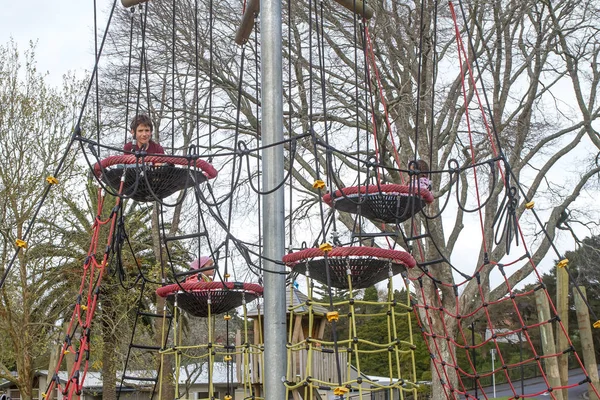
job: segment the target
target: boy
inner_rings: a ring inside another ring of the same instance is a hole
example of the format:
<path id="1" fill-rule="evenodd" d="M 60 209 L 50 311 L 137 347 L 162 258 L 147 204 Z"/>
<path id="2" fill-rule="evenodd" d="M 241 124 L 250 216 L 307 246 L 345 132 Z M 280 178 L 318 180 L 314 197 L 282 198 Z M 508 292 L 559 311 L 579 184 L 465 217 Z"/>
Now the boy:
<path id="1" fill-rule="evenodd" d="M 151 120 L 147 115 L 139 114 L 134 117 L 131 123 L 131 132 L 133 139 L 136 143 L 135 147 L 132 142 L 126 143 L 123 148 L 124 152 L 132 152 L 144 150 L 149 154 L 166 154 L 162 146 L 152 140 L 153 125 Z"/>

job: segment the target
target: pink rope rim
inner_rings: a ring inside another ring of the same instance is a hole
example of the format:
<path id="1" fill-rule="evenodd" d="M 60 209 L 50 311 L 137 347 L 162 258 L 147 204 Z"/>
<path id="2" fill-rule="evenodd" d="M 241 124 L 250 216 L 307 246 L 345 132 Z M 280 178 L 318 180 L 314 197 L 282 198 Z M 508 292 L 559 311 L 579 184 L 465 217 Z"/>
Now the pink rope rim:
<path id="1" fill-rule="evenodd" d="M 406 252 L 402 251 L 369 247 L 336 247 L 327 253 L 327 257 L 344 257 L 353 256 L 358 257 L 362 256 L 367 257 L 375 257 L 381 259 L 388 259 L 394 262 L 403 264 L 408 268 L 412 268 L 416 266 L 416 262 L 412 255 Z M 299 262 L 318 257 L 325 257 L 325 252 L 318 248 L 310 248 L 285 255 L 281 260 L 290 267 Z"/>
<path id="2" fill-rule="evenodd" d="M 212 179 L 216 177 L 218 173 L 216 169 L 209 163 L 201 159 L 198 159 L 190 164 L 188 160 L 184 158 L 173 157 L 160 155 L 155 156 L 151 155 L 144 157 L 145 163 L 168 163 L 185 166 L 190 165 L 191 168 L 195 167 L 201 171 L 205 175 L 207 179 Z M 138 160 L 135 155 L 131 155 L 117 155 L 108 157 L 100 161 L 100 166 L 97 162 L 94 166 L 94 174 L 99 177 L 101 175 L 102 169 L 119 164 L 135 164 L 140 161 Z"/>
<path id="3" fill-rule="evenodd" d="M 337 200 L 346 196 L 350 196 L 358 194 L 364 195 L 367 194 L 383 193 L 390 194 L 403 194 L 418 195 L 428 204 L 432 203 L 434 200 L 433 194 L 428 190 L 415 186 L 411 187 L 406 185 L 390 184 L 383 185 L 374 185 L 354 187 L 347 187 L 335 191 L 333 195 L 333 199 Z M 332 207 L 332 198 L 331 192 L 323 196 L 323 201 Z"/>
<path id="4" fill-rule="evenodd" d="M 231 290 L 248 292 L 250 295 L 262 296 L 263 291 L 263 287 L 257 284 L 251 283 L 243 283 L 241 289 L 238 282 L 202 282 L 183 282 L 180 284 L 173 284 L 161 287 L 156 290 L 157 295 L 163 297 L 180 292 L 182 293 L 189 292 L 200 292 L 223 291 Z"/>

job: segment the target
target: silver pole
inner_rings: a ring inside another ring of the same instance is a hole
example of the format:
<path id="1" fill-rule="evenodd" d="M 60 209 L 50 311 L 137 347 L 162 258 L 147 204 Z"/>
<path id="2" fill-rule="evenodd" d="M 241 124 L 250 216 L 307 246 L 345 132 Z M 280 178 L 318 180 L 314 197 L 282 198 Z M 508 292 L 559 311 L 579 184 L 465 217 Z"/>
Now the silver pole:
<path id="1" fill-rule="evenodd" d="M 494 363 L 495 359 L 496 349 L 491 349 L 491 353 L 492 371 L 492 375 L 493 393 L 493 397 L 496 398 L 496 391 L 495 376 L 495 372 L 494 374 L 495 367 Z"/>
<path id="2" fill-rule="evenodd" d="M 261 56 L 262 122 L 261 129 L 263 146 L 283 140 L 282 37 L 282 19 L 281 0 L 261 0 L 260 7 Z M 265 345 L 263 375 L 263 380 L 266 400 L 284 400 L 286 391 L 282 381 L 286 373 L 286 313 L 285 278 L 283 274 L 264 272 L 264 322 L 264 339 Z M 263 225 L 264 257 L 274 260 L 281 260 L 284 253 L 284 191 L 282 186 L 277 192 L 266 195 L 263 202 Z M 280 184 L 284 177 L 283 145 L 280 145 L 262 150 L 263 190 L 270 190 Z M 266 270 L 283 272 L 285 267 L 266 260 L 263 264 Z"/>

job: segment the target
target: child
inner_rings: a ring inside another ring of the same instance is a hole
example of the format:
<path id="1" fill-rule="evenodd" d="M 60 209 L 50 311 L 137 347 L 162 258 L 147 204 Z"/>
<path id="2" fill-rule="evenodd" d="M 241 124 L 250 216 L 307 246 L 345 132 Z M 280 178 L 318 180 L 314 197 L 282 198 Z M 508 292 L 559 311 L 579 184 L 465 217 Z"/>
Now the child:
<path id="1" fill-rule="evenodd" d="M 215 270 L 213 268 L 199 273 L 191 276 L 186 279 L 186 283 L 191 283 L 200 281 L 208 282 L 212 282 Z M 190 265 L 190 270 L 195 270 L 210 267 L 214 265 L 214 262 L 212 258 L 208 256 L 201 256 L 200 258 L 193 261 Z"/>
<path id="2" fill-rule="evenodd" d="M 152 140 L 153 125 L 151 120 L 147 115 L 139 114 L 134 117 L 131 123 L 131 132 L 133 139 L 136 143 L 135 147 L 132 142 L 126 143 L 123 149 L 126 152 L 140 151 L 143 150 L 150 154 L 166 154 L 162 146 Z"/>
<path id="3" fill-rule="evenodd" d="M 419 171 L 418 175 L 412 177 L 414 183 L 415 189 L 425 189 L 431 191 L 431 181 L 429 178 L 429 168 L 428 163 L 420 159 L 415 162 L 411 162 L 409 168 L 414 171 L 415 169 Z"/>

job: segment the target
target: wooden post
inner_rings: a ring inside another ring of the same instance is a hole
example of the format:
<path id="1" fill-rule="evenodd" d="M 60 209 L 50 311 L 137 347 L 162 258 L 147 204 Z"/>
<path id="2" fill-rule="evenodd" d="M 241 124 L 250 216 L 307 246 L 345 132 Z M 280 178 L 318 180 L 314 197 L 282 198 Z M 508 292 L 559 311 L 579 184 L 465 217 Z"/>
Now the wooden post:
<path id="1" fill-rule="evenodd" d="M 254 26 L 254 21 L 260 10 L 260 0 L 249 0 L 246 5 L 246 8 L 242 17 L 242 19 L 234 40 L 238 45 L 242 45 L 247 42 Z"/>
<path id="2" fill-rule="evenodd" d="M 584 298 L 583 299 L 575 289 L 574 292 L 575 305 L 579 330 L 582 346 L 582 351 L 586 370 L 592 382 L 588 387 L 589 399 L 592 400 L 599 400 L 591 386 L 593 384 L 597 391 L 600 389 L 598 371 L 594 350 L 594 346 L 592 336 L 589 311 L 584 301 L 586 294 L 586 290 L 584 286 L 578 286 Z"/>
<path id="3" fill-rule="evenodd" d="M 122 5 L 127 8 L 147 1 L 148 0 L 121 0 Z"/>
<path id="4" fill-rule="evenodd" d="M 568 299 L 569 283 L 568 274 L 565 268 L 561 268 L 557 267 L 556 271 L 557 279 L 557 285 L 556 289 L 557 295 L 557 311 L 563 325 L 568 333 L 568 312 L 569 308 Z M 558 358 L 558 366 L 562 386 L 568 385 L 568 361 L 569 353 L 563 353 Z M 563 332 L 559 324 L 557 324 L 556 329 L 557 348 L 560 353 L 568 348 L 568 341 L 567 337 Z M 568 400 L 568 390 L 563 388 L 563 400 Z"/>
<path id="5" fill-rule="evenodd" d="M 540 326 L 543 354 L 548 355 L 556 354 L 556 350 L 553 331 L 551 324 L 546 323 Z M 545 290 L 537 290 L 535 296 L 539 322 L 542 323 L 551 319 L 549 303 L 546 292 Z M 545 359 L 546 373 L 550 386 L 553 388 L 561 386 L 560 376 L 558 366 L 558 362 L 556 357 L 550 357 Z M 552 392 L 557 400 L 563 400 L 561 389 Z"/>
<path id="6" fill-rule="evenodd" d="M 364 3 L 362 0 L 334 0 L 344 7 L 351 11 L 352 11 L 366 19 L 371 19 L 374 13 L 372 8 Z"/>

